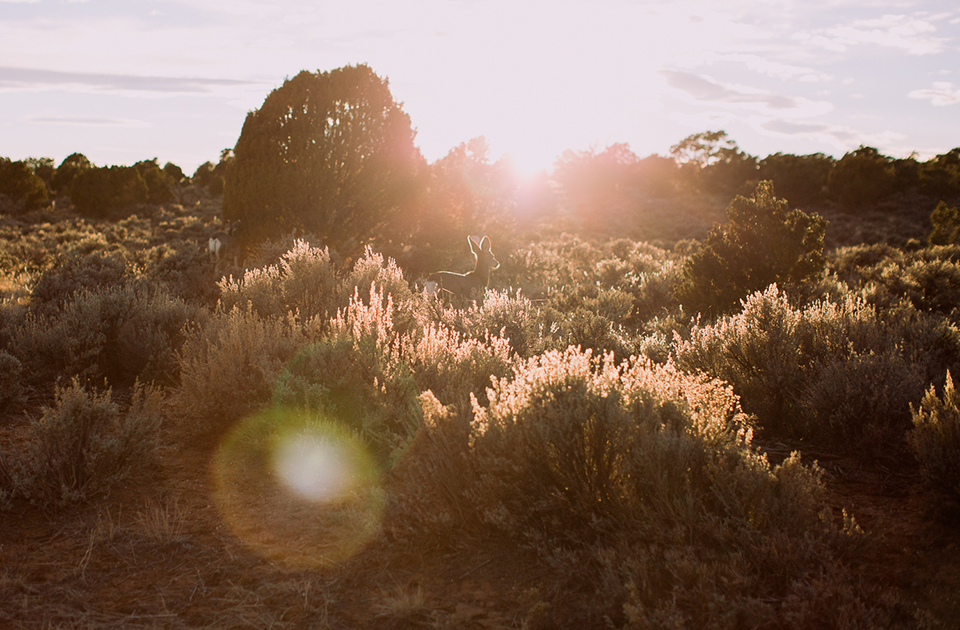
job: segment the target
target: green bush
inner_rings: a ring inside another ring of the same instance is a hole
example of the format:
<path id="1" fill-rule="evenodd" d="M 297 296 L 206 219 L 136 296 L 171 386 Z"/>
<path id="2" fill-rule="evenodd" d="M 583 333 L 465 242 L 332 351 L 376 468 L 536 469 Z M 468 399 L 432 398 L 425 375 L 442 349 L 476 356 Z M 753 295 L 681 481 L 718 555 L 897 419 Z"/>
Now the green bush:
<path id="1" fill-rule="evenodd" d="M 136 386 L 129 408 L 123 411 L 112 400 L 110 389 L 101 393 L 89 392 L 74 379 L 70 385 L 57 389 L 55 406 L 44 409 L 43 416 L 30 425 L 28 446 L 24 454 L 17 485 L 26 498 L 43 509 L 54 510 L 108 493 L 115 486 L 131 475 L 148 467 L 153 460 L 159 441 L 160 416 L 158 407 L 160 399 L 156 391 Z"/>
<path id="2" fill-rule="evenodd" d="M 204 325 L 192 330 L 185 341 L 179 356 L 180 385 L 174 397 L 175 406 L 190 424 L 192 431 L 201 436 L 215 434 L 270 402 L 277 379 L 286 365 L 307 342 L 299 326 L 289 319 L 265 318 L 250 309 L 233 308 L 227 313 L 220 312 Z"/>
<path id="3" fill-rule="evenodd" d="M 123 284 L 117 287 L 80 291 L 59 310 L 41 314 L 29 314 L 14 332 L 9 349 L 23 364 L 26 381 L 37 388 L 48 385 L 59 378 L 79 377 L 84 383 L 94 383 L 106 378 L 113 386 L 130 386 L 137 379 L 162 385 L 174 385 L 178 377 L 176 354 L 179 350 L 185 336 L 184 327 L 199 317 L 197 309 L 159 289 Z"/>
<path id="4" fill-rule="evenodd" d="M 375 346 L 374 340 L 367 338 L 355 339 L 346 335 L 339 336 L 306 346 L 286 365 L 274 388 L 273 405 L 283 408 L 298 408 L 315 412 L 350 430 L 366 444 L 383 467 L 393 463 L 410 441 L 421 423 L 417 388 L 408 367 L 394 361 Z"/>
<path id="5" fill-rule="evenodd" d="M 760 426 L 774 434 L 804 439 L 808 443 L 865 457 L 897 457 L 902 455 L 910 422 L 908 404 L 919 400 L 924 386 L 955 361 L 960 345 L 957 331 L 943 321 L 909 309 L 886 312 L 882 318 L 875 308 L 848 294 L 843 302 L 819 301 L 802 308 L 793 306 L 775 285 L 744 300 L 743 311 L 706 326 L 694 325 L 689 339 L 678 342 L 675 349 L 678 364 L 686 370 L 701 371 L 732 384 L 747 411 L 757 415 Z"/>
<path id="6" fill-rule="evenodd" d="M 682 278 L 674 289 L 677 299 L 687 311 L 713 315 L 729 312 L 750 293 L 763 289 L 772 284 L 797 285 L 817 279 L 825 264 L 822 252 L 826 221 L 816 214 L 808 215 L 797 209 L 788 212 L 786 201 L 775 198 L 772 183 L 760 182 L 752 198 L 736 197 L 727 209 L 727 224 L 714 226 L 700 250 L 685 263 Z"/>
<path id="7" fill-rule="evenodd" d="M 944 504 L 954 510 L 960 509 L 960 394 L 956 389 L 948 371 L 942 395 L 938 396 L 934 387 L 930 387 L 917 407 L 910 406 L 914 425 L 909 437 L 910 444 L 921 466 L 921 470 L 926 481 L 942 500 Z"/>
<path id="8" fill-rule="evenodd" d="M 562 619 L 579 627 L 657 627 L 668 616 L 680 627 L 711 627 L 776 625 L 785 617 L 795 617 L 800 628 L 832 609 L 863 604 L 861 593 L 843 593 L 845 572 L 832 551 L 837 540 L 818 515 L 821 491 L 817 471 L 803 466 L 796 455 L 775 467 L 752 446 L 749 431 L 732 390 L 721 383 L 636 359 L 622 364 L 572 348 L 562 352 L 549 352 L 520 363 L 513 378 L 497 379 L 488 391 L 489 405 L 475 401 L 468 432 L 464 432 L 462 414 L 426 394 L 422 399 L 426 423 L 402 472 L 411 480 L 406 507 L 440 535 L 493 536 L 533 550 L 546 570 L 564 583 L 562 601 L 548 598 L 544 622 L 547 627 Z M 843 627 L 839 621 L 825 627 Z"/>

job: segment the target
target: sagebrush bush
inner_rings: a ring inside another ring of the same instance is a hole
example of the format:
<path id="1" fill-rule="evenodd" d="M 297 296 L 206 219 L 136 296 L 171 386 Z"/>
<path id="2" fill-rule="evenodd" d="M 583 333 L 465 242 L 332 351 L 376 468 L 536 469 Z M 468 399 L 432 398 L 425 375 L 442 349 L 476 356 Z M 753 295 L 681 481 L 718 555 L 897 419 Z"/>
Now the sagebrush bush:
<path id="1" fill-rule="evenodd" d="M 917 407 L 910 406 L 914 426 L 909 436 L 910 445 L 920 464 L 922 473 L 926 481 L 947 506 L 955 511 L 960 509 L 960 394 L 955 387 L 951 376 L 948 372 L 942 395 L 938 396 L 934 387 L 930 387 Z"/>
<path id="2" fill-rule="evenodd" d="M 546 622 L 575 619 L 583 628 L 606 622 L 631 627 L 660 627 L 657 620 L 673 614 L 683 627 L 724 627 L 739 618 L 746 626 L 776 625 L 789 609 L 800 618 L 796 628 L 835 605 L 843 571 L 832 554 L 834 535 L 818 514 L 821 488 L 817 471 L 802 465 L 797 455 L 774 467 L 752 446 L 749 428 L 731 388 L 717 381 L 636 359 L 620 364 L 571 347 L 564 352 L 549 352 L 520 363 L 513 378 L 497 379 L 488 391 L 489 405 L 474 401 L 473 417 L 465 431 L 462 413 L 428 395 L 422 397 L 426 425 L 402 471 L 418 480 L 407 510 L 427 512 L 420 521 L 442 532 L 496 535 L 533 549 L 557 576 L 576 576 L 577 590 L 564 590 L 565 600 L 552 602 Z M 789 604 L 802 599 L 807 609 Z"/>
<path id="3" fill-rule="evenodd" d="M 4 415 L 18 408 L 25 398 L 25 393 L 22 381 L 22 364 L 15 356 L 4 350 L 0 350 L 0 408 L 4 408 Z"/>
<path id="4" fill-rule="evenodd" d="M 242 279 L 229 277 L 220 281 L 221 295 L 220 299 L 224 310 L 229 311 L 234 307 L 249 308 L 262 317 L 283 318 L 294 311 L 304 320 L 314 317 L 326 319 L 333 316 L 341 303 L 338 276 L 332 263 L 329 250 L 312 247 L 304 240 L 297 240 L 293 248 L 281 256 L 279 264 L 246 270 Z"/>
<path id="5" fill-rule="evenodd" d="M 250 308 L 236 308 L 217 314 L 205 325 L 193 329 L 185 340 L 179 356 L 180 385 L 174 397 L 175 405 L 193 425 L 195 431 L 201 435 L 218 432 L 269 402 L 272 398 L 276 381 L 287 363 L 307 342 L 295 318 L 263 318 Z"/>
<path id="6" fill-rule="evenodd" d="M 174 385 L 178 377 L 176 354 L 184 340 L 184 327 L 200 317 L 198 310 L 161 290 L 145 285 L 122 284 L 115 287 L 79 291 L 57 311 L 41 314 L 29 314 L 15 331 L 9 349 L 23 364 L 26 379 L 32 386 L 41 387 L 59 378 L 79 377 L 83 382 L 97 382 L 105 378 L 114 386 L 130 386 L 137 379 L 162 385 Z"/>
<path id="7" fill-rule="evenodd" d="M 919 400 L 925 385 L 954 361 L 960 348 L 956 328 L 909 308 L 879 315 L 874 307 L 848 294 L 841 304 L 825 300 L 796 308 L 775 285 L 744 300 L 741 312 L 706 326 L 694 325 L 688 340 L 678 340 L 675 349 L 678 364 L 685 369 L 702 371 L 732 384 L 747 411 L 757 415 L 759 424 L 768 431 L 866 457 L 902 455 L 903 437 L 910 424 L 908 404 Z"/>
<path id="8" fill-rule="evenodd" d="M 82 290 L 93 291 L 102 288 L 112 288 L 130 281 L 133 275 L 122 255 L 96 250 L 86 254 L 71 253 L 58 260 L 56 264 L 46 270 L 37 277 L 31 293 L 33 307 L 38 311 L 47 313 L 56 311 Z"/>
<path id="9" fill-rule="evenodd" d="M 113 401 L 111 391 L 88 391 L 75 378 L 68 386 L 57 388 L 55 405 L 45 409 L 41 418 L 31 422 L 27 446 L 18 475 L 17 486 L 27 499 L 44 510 L 54 510 L 102 495 L 137 471 L 145 469 L 152 463 L 159 441 L 160 414 L 159 410 L 160 396 L 156 390 L 140 386 L 135 387 L 129 407 L 123 410 Z"/>

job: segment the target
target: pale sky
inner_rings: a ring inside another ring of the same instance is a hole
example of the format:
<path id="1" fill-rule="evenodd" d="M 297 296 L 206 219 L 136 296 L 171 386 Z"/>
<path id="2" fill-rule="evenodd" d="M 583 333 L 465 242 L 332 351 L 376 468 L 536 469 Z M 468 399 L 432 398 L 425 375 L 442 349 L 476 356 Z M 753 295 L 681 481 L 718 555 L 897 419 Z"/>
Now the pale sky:
<path id="1" fill-rule="evenodd" d="M 486 136 L 494 160 L 508 154 L 521 171 L 549 168 L 564 150 L 601 149 L 612 143 L 627 143 L 637 155 L 663 154 L 689 134 L 722 129 L 747 152 L 762 157 L 775 152 L 843 154 L 864 144 L 899 158 L 916 151 L 922 160 L 960 145 L 960 8 L 955 0 L 666 0 L 321 0 L 0 0 L 0 156 L 62 158 L 79 151 L 100 166 L 154 159 L 176 162 L 188 174 L 237 142 L 246 113 L 259 107 L 270 91 L 302 70 L 321 71 L 363 62 L 385 79 L 417 130 L 416 143 L 431 163 L 473 136 Z"/>

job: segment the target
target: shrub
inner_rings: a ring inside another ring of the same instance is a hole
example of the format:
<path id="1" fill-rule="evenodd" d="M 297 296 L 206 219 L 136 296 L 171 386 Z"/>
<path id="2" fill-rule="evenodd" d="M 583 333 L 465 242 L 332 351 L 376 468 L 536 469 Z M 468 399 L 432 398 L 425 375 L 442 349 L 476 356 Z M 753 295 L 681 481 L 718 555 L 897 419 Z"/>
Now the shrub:
<path id="1" fill-rule="evenodd" d="M 82 290 L 95 291 L 124 284 L 132 280 L 133 275 L 124 258 L 118 253 L 108 253 L 101 251 L 94 251 L 86 254 L 72 253 L 58 259 L 56 263 L 38 276 L 31 290 L 32 306 L 37 312 L 52 313 L 61 309 Z"/>
<path id="2" fill-rule="evenodd" d="M 22 364 L 15 356 L 4 350 L 0 350 L 0 406 L 5 410 L 5 414 L 17 408 L 25 400 L 25 394 L 22 382 Z"/>
<path id="3" fill-rule="evenodd" d="M 875 308 L 848 294 L 844 302 L 819 301 L 802 308 L 792 306 L 775 285 L 744 300 L 742 312 L 707 326 L 694 325 L 689 340 L 678 341 L 675 350 L 678 364 L 685 369 L 702 371 L 732 384 L 746 411 L 757 414 L 759 424 L 771 433 L 796 438 L 863 457 L 897 457 L 902 455 L 905 433 L 909 426 L 908 402 L 919 400 L 924 384 L 954 360 L 960 344 L 956 330 L 941 320 L 911 310 L 890 311 L 881 319 Z"/>
<path id="4" fill-rule="evenodd" d="M 332 317 L 340 305 L 338 278 L 327 247 L 322 249 L 310 246 L 306 241 L 297 240 L 293 248 L 281 256 L 279 264 L 257 269 L 247 269 L 242 279 L 227 278 L 220 281 L 222 307 L 227 311 L 235 307 L 248 308 L 262 317 L 285 317 L 290 313 L 298 313 L 300 318 L 305 320 L 317 317 L 325 319 Z"/>
<path id="5" fill-rule="evenodd" d="M 366 444 L 382 466 L 393 463 L 412 438 L 421 423 L 416 385 L 407 367 L 394 361 L 375 346 L 375 340 L 365 337 L 356 339 L 346 335 L 338 336 L 306 346 L 287 364 L 279 377 L 274 391 L 273 404 L 279 407 L 298 408 L 315 412 L 350 430 Z"/>
<path id="6" fill-rule="evenodd" d="M 198 318 L 198 310 L 161 290 L 129 285 L 94 290 L 83 290 L 56 312 L 40 314 L 30 314 L 14 333 L 9 349 L 24 365 L 25 378 L 34 386 L 39 386 L 59 378 L 79 377 L 83 382 L 96 382 L 105 378 L 114 386 L 128 386 L 138 379 L 165 385 L 176 384 L 176 354 L 184 338 L 184 326 Z"/>
<path id="7" fill-rule="evenodd" d="M 233 308 L 228 312 L 218 314 L 206 324 L 191 331 L 184 343 L 179 357 L 180 385 L 174 397 L 175 406 L 193 423 L 195 433 L 202 436 L 214 434 L 268 403 L 272 398 L 276 381 L 287 363 L 306 342 L 300 329 L 291 319 L 263 318 L 250 309 Z"/>
<path id="8" fill-rule="evenodd" d="M 31 424 L 28 449 L 25 454 L 19 484 L 27 498 L 44 509 L 53 510 L 75 503 L 83 502 L 105 493 L 135 472 L 149 465 L 157 447 L 160 422 L 158 393 L 137 385 L 129 408 L 124 412 L 112 401 L 110 389 L 100 393 L 88 392 L 75 378 L 69 386 L 57 388 L 55 405 L 45 409 L 41 418 Z"/>
<path id="9" fill-rule="evenodd" d="M 488 391 L 489 406 L 475 401 L 469 432 L 464 435 L 460 413 L 424 395 L 425 426 L 403 471 L 420 483 L 416 491 L 402 497 L 425 512 L 421 520 L 442 531 L 494 536 L 532 549 L 558 581 L 566 581 L 563 601 L 553 601 L 549 610 L 585 628 L 608 624 L 629 627 L 658 627 L 657 620 L 670 615 L 683 627 L 704 627 L 722 617 L 731 626 L 736 619 L 748 626 L 776 625 L 784 616 L 797 615 L 799 627 L 841 602 L 860 601 L 860 594 L 841 594 L 843 571 L 832 552 L 834 536 L 818 517 L 821 490 L 817 472 L 803 466 L 796 455 L 775 467 L 751 445 L 751 436 L 732 390 L 716 381 L 637 359 L 621 364 L 572 348 L 562 352 L 548 352 L 519 364 L 513 379 L 497 379 Z M 803 600 L 804 611 L 790 603 Z"/>
<path id="10" fill-rule="evenodd" d="M 787 211 L 787 201 L 775 198 L 771 182 L 760 182 L 752 198 L 736 197 L 727 209 L 727 224 L 714 226 L 700 250 L 687 261 L 683 269 L 683 276 L 675 290 L 677 299 L 687 310 L 712 315 L 728 312 L 742 299 L 752 292 L 764 289 L 771 284 L 800 284 L 816 278 L 826 264 L 822 254 L 826 221 L 816 214 L 808 215 L 799 210 Z"/>
<path id="11" fill-rule="evenodd" d="M 957 208 L 948 206 L 944 201 L 940 201 L 930 216 L 930 220 L 932 228 L 928 238 L 928 244 L 932 246 L 939 245 L 950 245 L 956 243 L 960 238 L 960 219 Z"/>
<path id="12" fill-rule="evenodd" d="M 909 437 L 910 445 L 920 463 L 922 473 L 927 483 L 940 497 L 943 503 L 955 510 L 960 508 L 960 396 L 955 387 L 951 376 L 948 371 L 942 395 L 938 396 L 933 385 L 928 389 L 919 405 L 915 409 L 911 404 L 911 411 L 914 425 Z"/>

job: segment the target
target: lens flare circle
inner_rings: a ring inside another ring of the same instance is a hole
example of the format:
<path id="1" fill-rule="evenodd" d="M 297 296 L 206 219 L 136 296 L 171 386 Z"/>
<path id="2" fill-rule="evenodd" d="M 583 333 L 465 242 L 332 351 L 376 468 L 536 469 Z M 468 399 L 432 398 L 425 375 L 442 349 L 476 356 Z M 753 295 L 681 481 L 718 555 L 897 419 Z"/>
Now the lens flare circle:
<path id="1" fill-rule="evenodd" d="M 216 506 L 233 533 L 246 545 L 265 558 L 298 568 L 334 566 L 361 550 L 379 528 L 384 501 L 378 468 L 362 443 L 348 430 L 333 421 L 305 411 L 276 408 L 246 419 L 227 435 L 213 460 Z"/>

